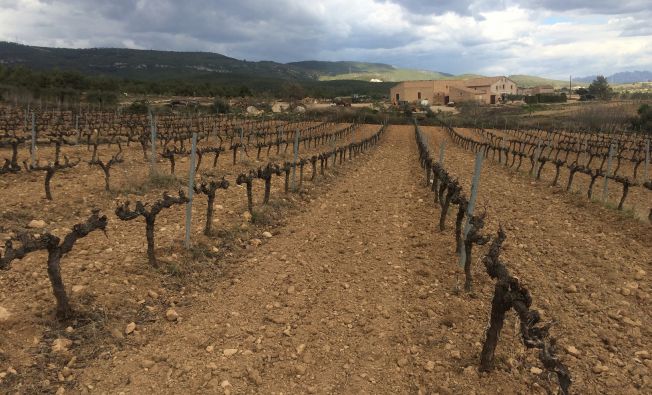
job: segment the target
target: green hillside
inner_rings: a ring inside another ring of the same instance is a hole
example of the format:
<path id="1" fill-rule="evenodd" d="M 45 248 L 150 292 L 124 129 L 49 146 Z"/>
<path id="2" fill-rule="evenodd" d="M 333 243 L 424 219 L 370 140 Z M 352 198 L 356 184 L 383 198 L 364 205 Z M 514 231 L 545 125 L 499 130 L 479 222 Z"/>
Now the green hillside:
<path id="1" fill-rule="evenodd" d="M 55 70 L 75 71 L 87 74 L 146 80 L 162 80 L 183 77 L 238 75 L 254 75 L 259 78 L 306 79 L 311 78 L 307 73 L 284 64 L 268 61 L 252 62 L 235 59 L 219 54 L 203 52 L 183 52 L 106 48 L 78 49 L 35 47 L 0 41 L 0 63 L 9 66 L 23 66 L 36 70 Z"/>
<path id="2" fill-rule="evenodd" d="M 394 71 L 394 67 L 390 65 L 381 63 L 354 62 L 350 61 L 336 61 L 332 62 L 328 61 L 313 61 L 292 62 L 287 64 L 288 66 L 305 72 L 315 76 L 317 78 L 320 76 L 335 76 L 344 74 L 361 73 L 382 73 Z"/>
<path id="3" fill-rule="evenodd" d="M 460 79 L 465 80 L 469 79 L 485 77 L 483 75 L 468 73 L 465 74 L 461 74 L 454 77 L 454 79 Z"/>
<path id="4" fill-rule="evenodd" d="M 72 87 L 70 81 L 77 81 L 73 89 L 78 91 L 87 89 L 137 92 L 172 93 L 182 95 L 231 95 L 260 94 L 276 96 L 303 96 L 330 97 L 338 95 L 365 94 L 377 97 L 386 96 L 390 86 L 398 82 L 412 80 L 468 79 L 481 76 L 473 74 L 454 75 L 435 71 L 398 68 L 388 64 L 378 63 L 343 61 L 304 61 L 284 64 L 270 61 L 247 61 L 209 52 L 183 52 L 110 48 L 75 49 L 38 47 L 0 41 L 0 83 L 7 87 L 16 86 L 33 91 L 40 90 L 53 94 Z M 548 84 L 558 87 L 566 86 L 566 82 L 525 75 L 512 75 L 512 79 L 523 87 Z M 80 76 L 65 74 L 78 72 Z"/>
<path id="5" fill-rule="evenodd" d="M 468 73 L 455 76 L 450 74 L 433 71 L 409 69 L 397 68 L 387 65 L 370 64 L 350 62 L 336 62 L 339 63 L 355 63 L 357 67 L 351 68 L 351 72 L 342 72 L 341 68 L 335 69 L 331 71 L 327 71 L 323 69 L 311 72 L 321 81 L 340 80 L 349 80 L 368 81 L 375 79 L 387 82 L 397 82 L 415 80 L 468 79 L 486 77 L 482 75 Z M 511 75 L 509 77 L 522 87 L 530 87 L 542 85 L 551 85 L 556 88 L 560 88 L 568 85 L 568 82 L 526 75 Z M 332 63 L 330 62 L 317 62 L 320 63 Z"/>
<path id="6" fill-rule="evenodd" d="M 387 64 L 379 63 L 353 62 L 343 61 L 337 62 L 315 61 L 306 61 L 304 62 L 298 62 L 288 63 L 288 65 L 306 72 L 312 75 L 317 79 L 324 81 L 335 80 L 348 80 L 369 81 L 373 79 L 380 80 L 384 82 L 399 82 L 409 80 L 425 80 L 449 78 L 453 75 L 434 71 L 398 68 Z"/>
<path id="7" fill-rule="evenodd" d="M 231 58 L 220 54 L 203 52 L 183 52 L 110 48 L 75 49 L 36 47 L 0 41 L 0 63 L 9 66 L 24 66 L 36 70 L 55 70 L 76 71 L 86 74 L 155 81 L 176 78 L 203 78 L 214 80 L 240 79 L 249 76 L 256 78 L 278 78 L 288 80 L 349 80 L 366 81 L 377 79 L 388 82 L 393 82 L 416 79 L 438 79 L 445 78 L 450 75 L 437 72 L 395 68 L 389 64 L 342 61 L 337 62 L 317 61 L 307 61 L 284 64 L 270 61 L 261 61 L 253 62 Z"/>
<path id="8" fill-rule="evenodd" d="M 375 79 L 387 82 L 397 82 L 413 80 L 434 80 L 450 78 L 450 75 L 438 72 L 430 71 L 425 71 L 410 69 L 395 69 L 384 72 L 370 72 L 348 73 L 331 76 L 325 75 L 319 76 L 319 80 L 359 80 L 368 81 Z"/>
<path id="9" fill-rule="evenodd" d="M 510 75 L 509 78 L 516 82 L 519 87 L 531 87 L 543 85 L 551 85 L 556 88 L 568 87 L 569 83 L 566 81 L 548 79 L 540 77 L 527 75 Z"/>

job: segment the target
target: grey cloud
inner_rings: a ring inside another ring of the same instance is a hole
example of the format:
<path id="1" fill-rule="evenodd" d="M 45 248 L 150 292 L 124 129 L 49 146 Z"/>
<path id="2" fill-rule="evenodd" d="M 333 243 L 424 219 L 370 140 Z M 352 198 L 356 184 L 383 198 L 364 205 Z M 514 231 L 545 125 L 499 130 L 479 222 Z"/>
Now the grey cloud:
<path id="1" fill-rule="evenodd" d="M 439 15 L 450 12 L 460 15 L 478 17 L 480 12 L 504 10 L 506 7 L 513 6 L 531 10 L 544 10 L 557 12 L 576 11 L 581 11 L 591 14 L 614 15 L 649 11 L 652 6 L 649 0 L 629 0 L 625 1 L 603 0 L 488 0 L 461 0 L 457 1 L 437 0 L 377 0 L 381 2 L 390 2 L 399 5 L 411 13 L 420 14 L 430 14 L 434 13 Z"/>
<path id="2" fill-rule="evenodd" d="M 470 16 L 477 20 L 484 20 L 484 18 L 480 13 L 484 11 L 498 10 L 505 8 L 505 1 L 501 0 L 489 1 L 491 0 L 461 0 L 457 1 L 437 0 L 377 0 L 378 2 L 385 3 L 389 2 L 400 6 L 409 13 L 420 16 L 441 15 L 448 13 L 453 13 L 462 16 Z"/>
<path id="3" fill-rule="evenodd" d="M 552 11 L 583 11 L 594 14 L 612 15 L 630 13 L 649 11 L 651 7 L 650 0 L 628 0 L 624 1 L 604 0 L 527 0 L 523 1 L 516 1 L 515 3 L 520 5 L 524 8 L 533 9 L 542 9 Z"/>
<path id="4" fill-rule="evenodd" d="M 469 0 L 452 1 L 442 0 L 394 0 L 390 0 L 389 2 L 399 5 L 410 12 L 418 14 L 443 14 L 448 12 L 452 12 L 461 15 L 471 15 L 471 6 L 477 1 Z M 382 2 L 388 2 L 386 1 L 379 1 Z"/>
<path id="5" fill-rule="evenodd" d="M 625 28 L 621 34 L 622 37 L 649 36 L 652 36 L 652 26 L 649 21 L 649 19 L 644 20 L 640 20 L 633 23 Z"/>
<path id="6" fill-rule="evenodd" d="M 408 32 L 400 35 L 382 33 L 382 29 L 351 26 L 351 33 L 343 35 L 313 13 L 310 5 L 303 2 L 284 0 L 273 2 L 262 2 L 253 0 L 227 1 L 196 0 L 183 2 L 167 0 L 151 1 L 120 0 L 109 2 L 94 0 L 72 0 L 65 3 L 90 15 L 94 14 L 120 24 L 124 30 L 121 35 L 131 38 L 138 46 L 151 47 L 162 40 L 156 35 L 161 35 L 169 40 L 171 36 L 187 36 L 193 38 L 196 44 L 202 43 L 209 48 L 212 43 L 232 48 L 235 54 L 244 56 L 248 52 L 253 58 L 283 60 L 281 56 L 302 53 L 309 57 L 321 50 L 335 50 L 344 46 L 367 49 L 376 47 L 391 48 L 404 45 L 416 38 Z M 50 4 L 55 5 L 60 1 L 53 0 Z M 204 49 L 200 48 L 172 48 L 177 49 Z"/>
<path id="7" fill-rule="evenodd" d="M 22 19 L 9 28 L 0 26 L 0 39 L 19 37 L 26 44 L 86 46 L 132 46 L 153 49 L 192 51 L 197 50 L 219 52 L 239 59 L 289 61 L 311 59 L 376 61 L 407 67 L 438 70 L 455 73 L 481 71 L 495 67 L 503 67 L 510 72 L 558 73 L 587 65 L 572 57 L 556 57 L 540 60 L 524 42 L 536 41 L 539 45 L 558 45 L 570 43 L 575 39 L 570 34 L 551 37 L 534 36 L 530 30 L 522 37 L 500 41 L 479 29 L 473 28 L 484 12 L 504 10 L 515 5 L 532 11 L 536 18 L 536 9 L 561 13 L 570 20 L 590 15 L 603 14 L 617 17 L 616 27 L 623 36 L 650 36 L 648 0 L 622 1 L 618 3 L 601 0 L 521 0 L 463 0 L 457 1 L 373 0 L 366 9 L 361 9 L 358 3 L 351 2 L 350 9 L 371 16 L 382 6 L 391 3 L 401 7 L 394 26 L 376 26 L 348 17 L 346 7 L 333 11 L 327 0 L 317 3 L 294 0 L 278 0 L 274 2 L 259 0 L 176 0 L 40 0 L 42 7 L 27 7 L 19 0 L 0 0 L 0 15 L 18 12 Z M 448 30 L 436 29 L 437 16 L 450 13 L 463 17 Z M 421 36 L 420 27 L 429 26 L 437 32 L 431 36 Z M 509 52 L 509 48 L 519 48 L 518 52 Z M 340 12 L 341 16 L 326 13 Z"/>

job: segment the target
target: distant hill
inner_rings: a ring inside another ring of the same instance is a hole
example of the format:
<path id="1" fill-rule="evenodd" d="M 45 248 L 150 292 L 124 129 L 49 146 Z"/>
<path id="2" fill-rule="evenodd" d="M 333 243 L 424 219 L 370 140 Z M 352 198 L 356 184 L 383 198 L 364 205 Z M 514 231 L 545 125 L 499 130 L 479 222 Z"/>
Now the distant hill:
<path id="1" fill-rule="evenodd" d="M 483 75 L 468 73 L 464 73 L 466 74 L 462 74 L 452 77 L 455 79 L 459 79 L 466 80 L 475 78 L 479 78 L 484 77 Z"/>
<path id="2" fill-rule="evenodd" d="M 449 78 L 453 76 L 434 71 L 430 71 L 410 69 L 396 69 L 386 72 L 372 72 L 350 73 L 342 74 L 333 76 L 323 75 L 318 78 L 323 81 L 334 80 L 356 80 L 373 81 L 377 80 L 385 82 L 396 82 L 420 80 L 437 80 Z"/>
<path id="3" fill-rule="evenodd" d="M 50 70 L 54 69 L 76 71 L 86 74 L 102 75 L 143 80 L 178 79 L 181 75 L 185 77 L 194 77 L 210 75 L 234 75 L 238 76 L 253 75 L 264 78 L 301 79 L 311 79 L 307 73 L 284 64 L 268 61 L 252 62 L 231 58 L 220 54 L 203 52 L 184 52 L 107 48 L 79 49 L 35 47 L 0 41 L 0 64 L 16 66 L 21 65 L 38 70 Z"/>
<path id="4" fill-rule="evenodd" d="M 21 65 L 38 70 L 68 70 L 95 75 L 102 75 L 143 80 L 156 80 L 180 78 L 200 78 L 209 76 L 213 79 L 240 78 L 250 75 L 259 78 L 275 78 L 295 80 L 350 80 L 369 81 L 374 78 L 387 82 L 393 82 L 414 79 L 441 79 L 451 75 L 444 73 L 397 68 L 388 64 L 342 61 L 338 62 L 316 61 L 304 61 L 285 64 L 269 61 L 260 61 L 254 62 L 236 59 L 220 54 L 204 52 L 183 52 L 113 48 L 76 49 L 38 47 L 0 41 L 0 64 L 15 66 Z"/>
<path id="5" fill-rule="evenodd" d="M 0 65 L 21 66 L 36 70 L 48 71 L 52 70 L 73 71 L 92 76 L 102 76 L 141 81 L 190 81 L 194 83 L 241 84 L 268 89 L 273 89 L 288 81 L 298 82 L 302 85 L 316 86 L 328 82 L 331 86 L 344 87 L 346 81 L 358 81 L 358 85 L 351 83 L 351 87 L 363 88 L 362 83 L 374 82 L 373 91 L 380 91 L 381 87 L 377 82 L 382 81 L 382 85 L 411 80 L 469 79 L 482 76 L 474 74 L 455 75 L 436 71 L 399 68 L 388 64 L 346 61 L 303 61 L 284 64 L 271 61 L 249 61 L 232 58 L 221 54 L 205 52 L 183 52 L 113 48 L 71 49 L 30 46 L 7 42 L 0 42 Z M 520 86 L 526 87 L 549 84 L 558 87 L 566 86 L 566 82 L 525 75 L 511 75 L 512 79 Z"/>
<path id="6" fill-rule="evenodd" d="M 303 61 L 284 64 L 270 61 L 262 61 L 254 62 L 236 59 L 220 54 L 204 52 L 183 52 L 110 48 L 75 49 L 38 47 L 0 41 L 0 64 L 15 66 L 20 65 L 37 70 L 70 70 L 92 75 L 99 75 L 142 80 L 161 80 L 186 78 L 218 80 L 239 79 L 248 77 L 293 80 L 317 80 L 321 81 L 344 80 L 396 82 L 408 80 L 424 80 L 450 78 L 451 74 L 432 71 L 397 68 L 389 64 L 345 61 L 330 62 L 326 61 Z"/>
<path id="7" fill-rule="evenodd" d="M 510 75 L 509 78 L 516 82 L 519 87 L 523 87 L 525 88 L 544 85 L 551 85 L 556 88 L 568 87 L 569 83 L 568 81 L 554 80 L 535 76 L 525 75 Z"/>
<path id="8" fill-rule="evenodd" d="M 304 61 L 300 62 L 287 63 L 288 65 L 306 72 L 312 75 L 317 79 L 322 80 L 360 80 L 365 81 L 378 80 L 386 82 L 397 82 L 409 80 L 427 80 L 449 78 L 453 75 L 435 71 L 398 68 L 388 64 L 342 61 L 335 62 L 321 61 Z"/>
<path id="9" fill-rule="evenodd" d="M 322 76 L 335 76 L 343 74 L 360 73 L 379 73 L 390 72 L 394 70 L 393 66 L 387 64 L 379 63 L 356 62 L 350 61 L 318 61 L 312 60 L 308 61 L 292 62 L 287 64 L 288 66 L 305 71 L 317 77 Z"/>
<path id="10" fill-rule="evenodd" d="M 652 71 L 630 71 L 626 72 L 620 72 L 606 77 L 609 83 L 614 84 L 623 84 L 639 82 L 645 82 L 652 81 Z M 592 76 L 574 78 L 573 81 L 588 83 L 591 83 L 598 75 L 594 75 Z"/>
<path id="11" fill-rule="evenodd" d="M 347 73 L 332 76 L 323 74 L 318 77 L 322 80 L 368 80 L 371 78 L 375 78 L 390 82 L 397 82 L 415 80 L 428 80 L 459 79 L 466 80 L 476 78 L 487 77 L 483 75 L 469 73 L 457 75 L 433 71 L 425 71 L 410 69 L 393 68 L 384 72 L 378 71 L 375 72 L 370 70 Z M 531 87 L 543 85 L 551 85 L 558 88 L 567 86 L 569 82 L 558 80 L 548 79 L 540 77 L 527 75 L 510 75 L 509 78 L 515 81 L 521 87 Z"/>

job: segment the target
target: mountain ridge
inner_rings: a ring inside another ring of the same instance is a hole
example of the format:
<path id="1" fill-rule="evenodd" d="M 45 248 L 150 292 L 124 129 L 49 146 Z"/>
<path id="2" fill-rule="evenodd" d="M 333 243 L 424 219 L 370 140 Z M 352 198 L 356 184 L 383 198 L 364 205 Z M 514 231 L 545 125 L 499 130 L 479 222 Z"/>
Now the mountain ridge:
<path id="1" fill-rule="evenodd" d="M 647 82 L 652 81 L 652 71 L 642 71 L 630 71 L 615 73 L 609 76 L 606 76 L 607 80 L 610 84 L 623 84 L 641 82 Z M 590 83 L 598 76 L 596 75 L 574 78 L 572 82 L 579 82 Z"/>
<path id="2" fill-rule="evenodd" d="M 0 42 L 0 65 L 24 66 L 37 70 L 55 70 L 76 71 L 84 74 L 150 81 L 187 79 L 196 80 L 208 80 L 215 82 L 241 80 L 248 78 L 299 81 L 343 81 L 350 80 L 372 82 L 398 82 L 410 80 L 438 80 L 442 79 L 471 78 L 480 75 L 474 74 L 465 74 L 457 75 L 437 71 L 402 68 L 383 63 L 348 61 L 324 61 L 312 60 L 284 63 L 269 61 L 254 61 L 240 60 L 218 53 L 195 51 L 186 52 L 117 48 L 92 48 L 84 49 L 56 48 L 32 46 L 8 42 Z M 557 87 L 566 86 L 566 82 L 525 75 L 509 76 L 522 87 L 549 84 Z"/>

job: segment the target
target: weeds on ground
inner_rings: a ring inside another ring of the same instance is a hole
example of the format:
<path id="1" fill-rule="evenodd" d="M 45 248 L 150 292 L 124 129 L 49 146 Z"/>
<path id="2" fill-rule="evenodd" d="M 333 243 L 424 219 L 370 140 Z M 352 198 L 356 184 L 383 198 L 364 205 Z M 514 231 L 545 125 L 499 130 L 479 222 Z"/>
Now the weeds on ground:
<path id="1" fill-rule="evenodd" d="M 174 175 L 171 175 L 159 173 L 155 173 L 148 176 L 144 179 L 129 179 L 114 192 L 119 195 L 129 195 L 129 194 L 141 196 L 155 189 L 172 189 L 181 185 L 181 180 Z"/>
<path id="2" fill-rule="evenodd" d="M 242 248 L 243 239 L 247 239 L 247 231 L 242 229 L 239 225 L 235 225 L 227 228 L 222 228 L 217 230 L 213 232 L 216 237 L 220 240 L 219 246 L 221 251 L 230 251 L 237 250 Z"/>
<path id="3" fill-rule="evenodd" d="M 188 250 L 188 255 L 190 259 L 194 262 L 202 262 L 211 261 L 219 258 L 219 251 L 213 250 L 213 247 L 207 245 L 203 243 L 198 243 L 190 246 Z"/>
<path id="4" fill-rule="evenodd" d="M 177 263 L 173 262 L 165 262 L 164 266 L 163 267 L 164 271 L 169 275 L 173 277 L 181 277 L 183 273 L 182 269 L 180 267 Z"/>
<path id="5" fill-rule="evenodd" d="M 19 209 L 4 212 L 0 213 L 0 219 L 4 223 L 26 223 L 32 219 L 33 215 L 30 211 L 23 209 L 17 208 Z M 0 229 L 2 229 L 1 225 Z"/>
<path id="6" fill-rule="evenodd" d="M 601 200 L 593 199 L 592 200 L 592 201 L 598 203 L 602 203 L 608 208 L 615 211 L 618 211 L 623 217 L 633 219 L 637 219 L 636 214 L 633 208 L 629 207 L 625 207 L 621 210 L 618 210 L 618 204 L 614 202 L 606 201 L 608 202 L 602 202 Z"/>
<path id="7" fill-rule="evenodd" d="M 256 225 L 263 226 L 276 226 L 281 222 L 284 216 L 284 211 L 293 207 L 293 203 L 285 199 L 276 199 L 270 200 L 269 204 L 253 209 L 251 222 Z"/>

